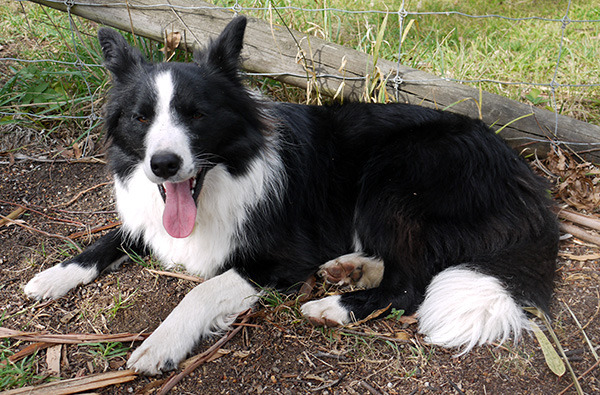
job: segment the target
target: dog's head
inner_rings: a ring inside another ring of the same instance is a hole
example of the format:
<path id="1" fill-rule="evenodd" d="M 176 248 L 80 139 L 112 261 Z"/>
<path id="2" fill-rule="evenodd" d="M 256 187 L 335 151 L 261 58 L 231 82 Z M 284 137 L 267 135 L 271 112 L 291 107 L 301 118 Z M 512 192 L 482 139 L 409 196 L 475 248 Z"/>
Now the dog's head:
<path id="1" fill-rule="evenodd" d="M 106 108 L 105 122 L 109 144 L 110 160 L 114 174 L 124 180 L 141 166 L 149 180 L 158 185 L 165 202 L 163 222 L 167 231 L 174 237 L 186 237 L 191 233 L 196 215 L 196 203 L 205 173 L 218 164 L 223 164 L 232 175 L 243 174 L 263 141 L 262 120 L 258 106 L 242 83 L 238 68 L 246 22 L 246 17 L 237 17 L 228 24 L 222 33 L 205 48 L 194 53 L 195 63 L 165 63 L 153 64 L 146 61 L 137 49 L 129 45 L 119 33 L 109 28 L 100 29 L 98 35 L 107 68 L 112 74 L 113 85 Z"/>

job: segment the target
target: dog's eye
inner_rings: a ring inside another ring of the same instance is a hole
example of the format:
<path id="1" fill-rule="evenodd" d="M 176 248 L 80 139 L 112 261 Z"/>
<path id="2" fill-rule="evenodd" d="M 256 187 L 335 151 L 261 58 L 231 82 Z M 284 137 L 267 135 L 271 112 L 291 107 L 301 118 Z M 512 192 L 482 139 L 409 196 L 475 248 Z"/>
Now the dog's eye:
<path id="1" fill-rule="evenodd" d="M 204 114 L 197 112 L 193 114 L 192 118 L 196 120 L 199 119 L 203 118 Z"/>
<path id="2" fill-rule="evenodd" d="M 146 123 L 150 120 L 145 116 L 141 115 L 136 117 L 136 120 L 141 123 Z"/>

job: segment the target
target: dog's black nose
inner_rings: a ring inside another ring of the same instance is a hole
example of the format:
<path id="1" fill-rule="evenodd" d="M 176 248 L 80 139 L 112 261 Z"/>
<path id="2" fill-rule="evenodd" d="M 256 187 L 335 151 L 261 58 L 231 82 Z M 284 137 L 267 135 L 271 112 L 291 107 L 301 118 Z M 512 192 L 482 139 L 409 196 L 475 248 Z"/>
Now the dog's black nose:
<path id="1" fill-rule="evenodd" d="M 180 156 L 171 152 L 161 152 L 153 155 L 150 163 L 152 172 L 158 177 L 166 179 L 176 174 L 180 169 L 182 160 Z"/>

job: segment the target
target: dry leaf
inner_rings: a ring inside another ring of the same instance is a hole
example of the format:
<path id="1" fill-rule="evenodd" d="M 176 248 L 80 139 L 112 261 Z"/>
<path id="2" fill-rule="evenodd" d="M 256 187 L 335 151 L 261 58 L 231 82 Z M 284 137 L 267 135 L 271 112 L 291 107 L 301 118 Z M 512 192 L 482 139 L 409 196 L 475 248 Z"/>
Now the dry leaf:
<path id="1" fill-rule="evenodd" d="M 414 315 L 406 316 L 402 316 L 397 319 L 398 322 L 403 324 L 408 325 L 416 324 L 418 321 L 415 313 Z"/>
<path id="2" fill-rule="evenodd" d="M 73 149 L 73 154 L 76 159 L 80 159 L 81 158 L 83 154 L 81 149 L 78 143 L 77 142 L 72 145 Z"/>
<path id="3" fill-rule="evenodd" d="M 591 212 L 600 210 L 600 185 L 599 178 L 594 176 L 598 174 L 598 169 L 591 163 L 587 162 L 579 163 L 561 149 L 557 147 L 550 151 L 546 162 L 548 170 L 558 177 L 556 188 L 556 195 L 570 206 L 580 210 L 586 210 Z"/>
<path id="4" fill-rule="evenodd" d="M 4 218 L 0 218 L 0 227 L 13 223 L 10 221 L 16 219 L 24 213 L 27 210 L 21 207 L 18 207 L 18 208 L 14 210 L 10 213 Z"/>
<path id="5" fill-rule="evenodd" d="M 408 340 L 412 339 L 412 335 L 409 333 L 405 331 L 399 331 L 394 334 L 394 338 L 405 341 L 410 341 Z"/>
<path id="6" fill-rule="evenodd" d="M 206 363 L 211 362 L 219 358 L 224 355 L 231 353 L 231 350 L 224 349 L 220 349 L 218 350 L 206 360 Z"/>
<path id="7" fill-rule="evenodd" d="M 251 353 L 250 351 L 241 351 L 237 350 L 239 351 L 235 351 L 233 355 L 234 357 L 243 359 L 244 358 L 248 357 Z"/>
<path id="8" fill-rule="evenodd" d="M 174 52 L 176 48 L 178 48 L 181 42 L 181 33 L 177 32 L 170 32 L 165 35 L 164 43 L 164 47 L 159 50 L 164 53 L 166 58 L 170 58 Z"/>
<path id="9" fill-rule="evenodd" d="M 546 336 L 540 328 L 532 321 L 530 321 L 531 327 L 534 334 L 540 345 L 547 365 L 553 373 L 560 377 L 566 372 L 566 368 L 562 360 Z"/>

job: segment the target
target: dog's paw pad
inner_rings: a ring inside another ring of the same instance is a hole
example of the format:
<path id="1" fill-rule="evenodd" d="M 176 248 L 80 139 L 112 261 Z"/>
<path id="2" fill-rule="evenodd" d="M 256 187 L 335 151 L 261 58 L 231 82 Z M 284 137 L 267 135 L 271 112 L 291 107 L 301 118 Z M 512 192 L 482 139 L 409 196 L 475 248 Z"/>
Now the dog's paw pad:
<path id="1" fill-rule="evenodd" d="M 362 276 L 362 268 L 356 266 L 353 261 L 344 262 L 337 259 L 328 262 L 322 266 L 318 273 L 319 276 L 324 279 L 327 283 L 341 285 L 354 285 Z"/>
<path id="2" fill-rule="evenodd" d="M 383 262 L 378 259 L 366 257 L 360 253 L 353 253 L 341 256 L 322 265 L 317 273 L 326 283 L 335 284 L 341 286 L 352 286 L 369 288 L 377 286 L 381 281 L 383 274 Z"/>
<path id="3" fill-rule="evenodd" d="M 340 295 L 330 296 L 319 300 L 308 302 L 301 307 L 301 312 L 313 325 L 320 326 L 334 327 L 346 324 L 350 321 L 350 316 L 348 312 L 340 303 Z"/>
<path id="4" fill-rule="evenodd" d="M 362 269 L 362 263 L 347 256 L 343 256 L 327 262 L 321 266 L 318 272 L 318 276 L 328 283 L 340 285 L 354 285 L 359 281 L 363 274 Z"/>

